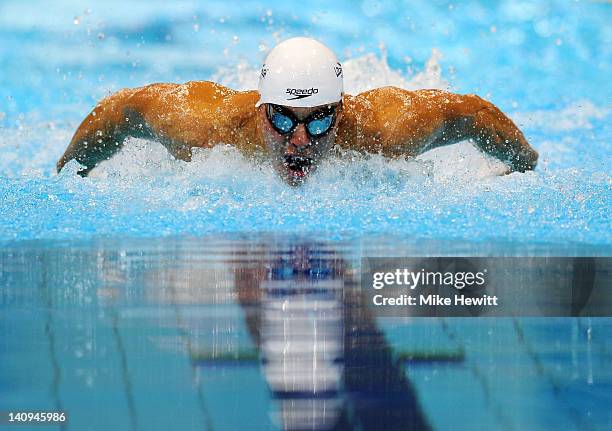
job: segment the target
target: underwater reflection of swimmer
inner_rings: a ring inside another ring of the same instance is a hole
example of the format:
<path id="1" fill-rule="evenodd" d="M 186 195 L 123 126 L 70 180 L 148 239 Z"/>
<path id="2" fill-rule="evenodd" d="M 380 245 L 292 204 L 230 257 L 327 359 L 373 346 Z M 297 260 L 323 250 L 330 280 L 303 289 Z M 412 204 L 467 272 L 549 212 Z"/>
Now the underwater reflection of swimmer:
<path id="1" fill-rule="evenodd" d="M 335 246 L 310 244 L 255 247 L 256 251 L 236 249 L 222 258 L 223 265 L 202 259 L 202 254 L 168 256 L 168 266 L 158 271 L 145 271 L 143 283 L 146 302 L 176 305 L 176 321 L 168 324 L 179 326 L 185 345 L 181 348 L 179 340 L 174 343 L 176 349 L 186 349 L 196 367 L 200 368 L 228 364 L 253 366 L 259 358 L 262 374 L 274 401 L 271 416 L 282 430 L 380 430 L 428 430 L 428 422 L 400 361 L 393 354 L 366 303 L 346 259 Z M 210 304 L 215 307 L 233 303 L 236 299 L 244 312 L 248 332 L 257 349 L 257 353 L 243 352 L 235 337 L 238 330 L 235 318 L 225 318 L 223 314 L 210 316 Z M 198 311 L 191 306 L 204 305 L 205 309 Z M 160 345 L 174 341 L 159 339 Z M 209 330 L 212 319 L 215 333 Z M 177 266 L 176 261 L 190 263 Z"/>
<path id="2" fill-rule="evenodd" d="M 356 429 L 421 430 L 429 427 L 413 390 L 401 366 L 394 360 L 391 350 L 363 301 L 361 294 L 342 256 L 329 250 L 317 250 L 315 244 L 293 246 L 273 258 L 265 271 L 254 269 L 243 271 L 236 277 L 238 298 L 245 311 L 249 330 L 260 351 L 263 373 L 277 403 L 277 411 L 273 414 L 279 426 L 287 430 L 343 430 Z"/>

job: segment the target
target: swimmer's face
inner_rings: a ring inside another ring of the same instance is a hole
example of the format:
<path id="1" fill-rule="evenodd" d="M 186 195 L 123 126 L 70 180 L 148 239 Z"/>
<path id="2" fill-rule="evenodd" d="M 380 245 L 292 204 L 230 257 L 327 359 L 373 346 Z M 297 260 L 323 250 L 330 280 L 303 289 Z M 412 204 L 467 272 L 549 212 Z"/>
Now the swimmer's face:
<path id="1" fill-rule="evenodd" d="M 296 108 L 267 104 L 262 104 L 258 109 L 258 116 L 265 144 L 275 169 L 281 177 L 290 185 L 300 185 L 319 163 L 329 152 L 334 143 L 338 126 L 342 113 L 340 104 L 333 104 L 307 108 Z"/>

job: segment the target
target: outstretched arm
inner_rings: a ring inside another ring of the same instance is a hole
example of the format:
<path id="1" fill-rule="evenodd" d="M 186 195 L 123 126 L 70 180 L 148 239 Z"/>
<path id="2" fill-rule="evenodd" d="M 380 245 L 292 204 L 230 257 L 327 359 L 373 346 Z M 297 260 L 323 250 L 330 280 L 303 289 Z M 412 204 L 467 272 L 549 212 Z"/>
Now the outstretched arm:
<path id="1" fill-rule="evenodd" d="M 245 151 L 256 150 L 260 144 L 255 129 L 256 112 L 253 106 L 258 97 L 256 92 L 238 92 L 214 83 L 205 81 L 195 81 L 182 84 L 154 84 L 139 88 L 122 90 L 101 101 L 80 125 L 67 149 L 57 164 L 58 172 L 70 160 L 75 159 L 86 167 L 78 173 L 84 176 L 100 162 L 109 158 L 121 148 L 125 139 L 131 137 L 153 139 L 161 143 L 175 158 L 189 161 L 192 147 L 208 147 L 220 142 L 235 144 Z"/>
<path id="2" fill-rule="evenodd" d="M 530 146 L 523 134 L 511 120 L 493 104 L 475 95 L 452 95 L 457 99 L 455 103 L 447 113 L 445 131 L 459 140 L 470 139 L 475 143 L 480 150 L 506 163 L 512 171 L 524 172 L 535 168 L 538 160 L 538 152 Z M 435 141 L 432 145 L 442 146 L 447 144 L 443 136 Z"/>
<path id="3" fill-rule="evenodd" d="M 368 148 L 358 142 L 352 144 L 360 149 L 380 151 L 389 155 L 417 155 L 427 150 L 469 139 L 473 141 L 480 150 L 506 163 L 512 171 L 522 172 L 534 169 L 537 162 L 538 154 L 529 144 L 522 133 L 513 122 L 494 105 L 474 95 L 459 95 L 438 90 L 426 90 L 410 91 L 392 87 L 385 87 L 366 92 L 348 100 L 347 105 L 353 107 L 356 114 L 347 118 L 346 123 L 353 122 L 351 129 L 358 128 Z"/>
<path id="4" fill-rule="evenodd" d="M 57 163 L 58 172 L 73 158 L 86 167 L 78 172 L 84 177 L 100 162 L 109 158 L 121 148 L 125 139 L 129 137 L 135 137 L 150 138 L 153 134 L 142 118 L 139 105 L 133 103 L 132 98 L 137 90 L 125 90 L 118 92 L 100 101 L 80 125 L 63 155 Z"/>
<path id="5" fill-rule="evenodd" d="M 98 163 L 109 158 L 121 149 L 126 138 L 130 137 L 156 140 L 163 144 L 174 157 L 189 160 L 191 156 L 191 147 L 177 128 L 176 123 L 181 124 L 185 121 L 176 120 L 177 113 L 183 114 L 188 110 L 180 109 L 185 102 L 179 103 L 177 94 L 186 85 L 168 84 L 153 84 L 148 86 L 134 89 L 124 89 L 100 101 L 78 128 L 64 154 L 57 163 L 58 172 L 73 158 L 86 167 L 77 173 L 85 177 Z"/>

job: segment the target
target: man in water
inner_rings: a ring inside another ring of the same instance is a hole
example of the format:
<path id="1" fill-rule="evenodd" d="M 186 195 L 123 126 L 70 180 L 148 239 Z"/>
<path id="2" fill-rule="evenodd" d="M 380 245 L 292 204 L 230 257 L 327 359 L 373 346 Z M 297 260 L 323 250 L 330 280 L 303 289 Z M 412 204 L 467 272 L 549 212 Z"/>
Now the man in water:
<path id="1" fill-rule="evenodd" d="M 343 93 L 343 68 L 333 53 L 320 42 L 307 38 L 292 38 L 279 44 L 269 53 L 261 70 L 258 91 L 235 91 L 212 82 L 198 81 L 181 84 L 156 84 L 134 89 L 124 89 L 102 100 L 79 126 L 70 144 L 57 164 L 58 172 L 69 160 L 76 159 L 84 168 L 78 172 L 85 176 L 100 162 L 109 158 L 119 150 L 128 137 L 151 139 L 161 142 L 174 157 L 186 161 L 191 160 L 192 148 L 209 148 L 219 143 L 231 144 L 248 156 L 260 155 L 269 158 L 278 174 L 290 185 L 299 185 L 335 147 L 366 153 L 380 153 L 390 157 L 407 156 L 412 157 L 431 149 L 469 139 L 482 151 L 506 163 L 509 172 L 535 169 L 538 155 L 515 124 L 495 106 L 475 95 L 459 95 L 438 90 L 410 91 L 394 87 L 377 88 L 354 96 Z"/>

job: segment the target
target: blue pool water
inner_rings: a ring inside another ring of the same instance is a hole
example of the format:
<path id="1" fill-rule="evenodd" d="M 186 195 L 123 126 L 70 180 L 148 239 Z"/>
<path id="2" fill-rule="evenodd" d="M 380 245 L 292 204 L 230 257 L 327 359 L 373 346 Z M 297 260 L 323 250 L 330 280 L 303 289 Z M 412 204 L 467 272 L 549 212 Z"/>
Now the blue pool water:
<path id="1" fill-rule="evenodd" d="M 233 2 L 155 1 L 55 2 L 3 0 L 0 4 L 0 429 L 31 429 L 3 424 L 4 411 L 66 411 L 70 420 L 62 426 L 32 429 L 204 430 L 365 430 L 448 429 L 611 430 L 612 355 L 611 318 L 383 318 L 370 315 L 358 291 L 361 256 L 608 256 L 612 255 L 611 190 L 612 4 L 592 1 L 440 1 Z M 535 172 L 498 176 L 500 163 L 484 158 L 467 142 L 427 153 L 412 161 L 350 154 L 328 160 L 302 188 L 289 188 L 265 165 L 257 165 L 223 144 L 197 153 L 190 164 L 172 159 L 159 143 L 135 140 L 86 178 L 78 177 L 75 163 L 56 175 L 54 166 L 81 120 L 99 99 L 116 90 L 155 82 L 218 81 L 237 89 L 255 88 L 258 66 L 275 42 L 298 34 L 320 38 L 337 52 L 344 65 L 347 92 L 354 93 L 385 85 L 476 93 L 494 102 L 518 124 L 541 157 Z M 309 279 L 301 270 L 281 278 L 286 264 L 317 266 Z M 598 292 L 609 301 L 609 271 Z M 285 288 L 298 291 L 280 301 L 277 293 Z"/>
<path id="2" fill-rule="evenodd" d="M 316 2 L 302 8 L 288 2 L 197 5 L 193 2 L 106 2 L 101 6 L 63 0 L 50 9 L 42 2 L 4 1 L 0 7 L 0 241 L 128 236 L 145 237 L 212 234 L 226 232 L 324 232 L 326 236 L 353 237 L 375 233 L 417 238 L 590 244 L 609 249 L 611 238 L 610 120 L 612 15 L 610 4 L 596 2 L 536 1 L 456 2 Z M 384 84 L 409 88 L 436 87 L 464 93 L 476 93 L 493 101 L 517 123 L 540 154 L 540 163 L 535 172 L 498 177 L 498 164 L 484 158 L 467 143 L 430 152 L 414 161 L 348 155 L 330 160 L 302 189 L 290 189 L 279 181 L 268 166 L 256 166 L 227 147 L 199 152 L 192 164 L 172 160 L 158 143 L 134 142 L 90 178 L 82 179 L 74 174 L 76 166 L 57 176 L 53 168 L 78 124 L 100 98 L 118 89 L 155 82 L 213 79 L 236 88 L 255 88 L 258 66 L 275 41 L 305 33 L 329 43 L 345 64 L 347 92 L 354 93 Z"/>
<path id="3" fill-rule="evenodd" d="M 0 411 L 64 411 L 70 419 L 62 429 L 183 430 L 430 430 L 516 429 L 607 430 L 612 426 L 611 399 L 612 322 L 611 318 L 533 318 L 518 317 L 426 318 L 374 317 L 356 278 L 360 255 L 421 255 L 444 248 L 446 255 L 491 255 L 501 251 L 456 243 L 408 247 L 376 242 L 324 241 L 275 235 L 256 238 L 221 238 L 113 240 L 50 244 L 30 244 L 0 249 Z M 608 269 L 607 284 L 595 283 L 599 299 L 611 303 Z M 532 289 L 545 296 L 548 271 Z"/>

